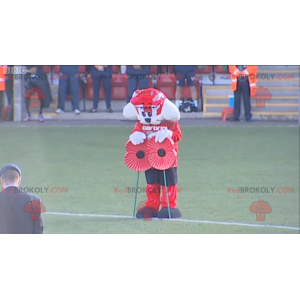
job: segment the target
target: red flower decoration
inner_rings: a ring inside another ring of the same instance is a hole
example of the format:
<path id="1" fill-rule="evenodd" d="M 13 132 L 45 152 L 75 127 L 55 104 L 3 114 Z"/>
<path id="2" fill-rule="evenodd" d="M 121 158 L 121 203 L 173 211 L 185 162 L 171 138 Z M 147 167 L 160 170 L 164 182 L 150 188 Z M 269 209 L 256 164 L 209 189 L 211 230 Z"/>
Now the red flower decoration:
<path id="1" fill-rule="evenodd" d="M 155 137 L 151 138 L 153 139 L 148 140 L 148 152 L 149 150 L 148 158 L 151 166 L 156 169 L 161 170 L 166 170 L 172 167 L 175 162 L 177 154 L 177 153 L 174 147 L 174 143 L 172 139 L 169 137 L 164 140 L 164 142 L 160 143 L 155 142 Z"/>
<path id="2" fill-rule="evenodd" d="M 152 167 L 151 166 L 148 159 L 148 151 L 147 140 L 143 143 L 139 145 L 135 145 L 129 140 L 126 144 L 126 150 L 127 152 L 124 159 L 127 166 L 131 169 L 135 171 L 144 171 L 148 170 Z"/>

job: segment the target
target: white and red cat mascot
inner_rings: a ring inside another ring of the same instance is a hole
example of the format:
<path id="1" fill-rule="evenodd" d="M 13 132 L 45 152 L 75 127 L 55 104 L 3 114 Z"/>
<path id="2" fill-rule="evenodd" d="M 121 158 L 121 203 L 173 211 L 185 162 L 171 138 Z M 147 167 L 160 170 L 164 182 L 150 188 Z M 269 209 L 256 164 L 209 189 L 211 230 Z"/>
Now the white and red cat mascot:
<path id="1" fill-rule="evenodd" d="M 149 88 L 141 90 L 136 90 L 133 95 L 130 102 L 124 107 L 123 112 L 124 117 L 131 120 L 137 120 L 134 128 L 129 138 L 134 145 L 142 144 L 146 139 L 155 137 L 155 142 L 162 143 L 168 137 L 172 138 L 177 154 L 178 152 L 178 144 L 182 136 L 180 127 L 178 122 L 180 118 L 180 113 L 177 107 L 167 98 L 165 94 L 158 90 L 153 88 Z M 146 190 L 147 200 L 143 209 L 138 208 L 136 218 L 143 218 L 145 209 L 151 208 L 153 212 L 152 217 L 165 218 L 169 218 L 163 171 L 152 168 L 145 172 L 147 184 Z M 177 167 L 178 159 L 176 159 L 172 167 L 166 170 L 167 189 L 171 214 L 171 218 L 181 218 L 181 213 L 177 207 L 177 199 L 178 195 L 177 186 L 178 182 L 177 171 Z"/>

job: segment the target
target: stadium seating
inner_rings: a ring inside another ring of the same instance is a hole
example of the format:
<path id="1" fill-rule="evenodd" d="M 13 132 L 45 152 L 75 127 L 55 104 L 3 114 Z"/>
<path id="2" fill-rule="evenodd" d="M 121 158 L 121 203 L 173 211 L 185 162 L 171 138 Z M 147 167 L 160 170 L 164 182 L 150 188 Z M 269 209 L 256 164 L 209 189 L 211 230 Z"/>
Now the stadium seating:
<path id="1" fill-rule="evenodd" d="M 156 65 L 151 65 L 150 68 L 150 74 L 157 74 L 158 70 L 158 66 Z"/>
<path id="2" fill-rule="evenodd" d="M 120 74 L 120 66 L 112 66 L 113 73 L 112 77 L 111 88 L 111 94 L 112 100 L 126 100 L 128 91 L 127 82 L 127 74 Z M 170 100 L 175 100 L 176 84 L 176 75 L 171 73 L 166 74 L 158 74 L 157 79 L 156 87 L 165 93 Z M 94 95 L 93 86 L 93 81 L 90 75 L 88 75 L 86 85 L 80 84 L 80 100 L 84 96 L 83 89 L 86 88 L 85 92 L 85 96 L 86 100 L 93 100 Z M 184 86 L 182 90 L 182 98 L 191 98 L 191 94 L 189 86 Z M 150 73 L 153 75 L 157 74 L 158 70 L 158 65 L 150 65 Z M 200 99 L 200 92 L 201 92 L 199 80 L 199 75 L 196 74 L 197 87 L 198 99 Z M 101 83 L 100 95 L 100 99 L 104 101 L 105 97 L 103 83 Z M 167 71 L 172 72 L 173 70 L 173 66 L 162 66 L 162 71 L 163 73 Z M 79 69 L 79 74 L 86 74 L 86 66 L 80 64 Z M 60 67 L 61 66 L 57 65 L 52 68 L 53 73 L 58 74 L 60 71 Z M 204 73 L 211 71 L 211 66 L 207 66 L 200 71 Z M 153 80 L 150 75 L 150 82 L 149 86 L 153 88 Z M 44 66 L 44 70 L 50 70 L 50 66 Z M 71 99 L 71 95 L 67 95 L 67 100 Z"/>
<path id="3" fill-rule="evenodd" d="M 51 70 L 51 66 L 49 65 L 45 65 L 43 66 L 43 70 L 46 74 L 50 73 Z"/>
<path id="4" fill-rule="evenodd" d="M 226 70 L 225 70 L 222 65 L 217 65 L 216 67 L 215 65 L 214 71 L 215 69 L 215 73 L 220 74 L 227 74 L 230 72 Z"/>
<path id="5" fill-rule="evenodd" d="M 86 73 L 86 66 L 84 65 L 80 65 L 79 68 L 79 73 L 82 74 Z"/>
<path id="6" fill-rule="evenodd" d="M 116 74 L 120 73 L 120 66 L 118 65 L 113 65 L 112 68 L 112 73 L 115 74 Z"/>
<path id="7" fill-rule="evenodd" d="M 90 75 L 88 75 L 87 78 L 86 93 L 86 99 L 93 99 L 93 81 Z"/>
<path id="8" fill-rule="evenodd" d="M 54 65 L 53 68 L 53 73 L 57 73 L 55 74 L 60 73 L 60 66 L 58 65 Z"/>
<path id="9" fill-rule="evenodd" d="M 196 69 L 196 74 L 211 74 L 212 70 L 212 66 L 210 64 L 209 66 L 205 66 L 205 67 L 200 69 L 198 65 Z"/>
<path id="10" fill-rule="evenodd" d="M 124 75 L 120 74 L 113 74 L 111 84 L 111 94 L 112 100 L 126 100 L 128 91 L 127 80 L 127 76 L 125 73 Z M 89 100 L 93 100 L 94 95 L 93 86 L 93 81 L 90 75 L 89 75 L 87 79 L 87 86 L 86 99 Z M 103 86 L 103 82 L 101 82 L 100 97 L 101 101 L 105 99 L 105 95 Z M 153 88 L 153 83 L 151 78 L 149 86 Z"/>
<path id="11" fill-rule="evenodd" d="M 127 97 L 127 90 L 128 92 L 127 83 L 127 76 L 126 74 L 120 75 L 122 74 L 116 74 L 112 76 L 111 86 L 112 84 L 111 92 L 112 100 L 125 100 Z M 100 95 L 100 99 L 105 99 L 103 84 L 101 90 Z"/>
<path id="12" fill-rule="evenodd" d="M 124 75 L 118 74 L 113 74 L 112 79 L 112 83 L 111 92 L 112 100 L 125 100 L 127 97 L 127 76 L 125 73 Z M 88 75 L 87 80 L 87 84 L 86 99 L 89 100 L 93 100 L 94 96 L 93 84 L 93 80 L 90 75 Z M 105 99 L 104 89 L 103 86 L 103 82 L 101 82 L 100 97 L 101 100 Z"/>
<path id="13" fill-rule="evenodd" d="M 165 93 L 167 97 L 171 100 L 175 100 L 176 84 L 176 78 L 175 74 L 160 74 L 157 79 L 157 81 L 156 88 L 160 90 L 164 93 Z"/>
<path id="14" fill-rule="evenodd" d="M 158 76 L 158 78 L 156 88 L 160 90 L 164 93 L 165 93 L 167 97 L 171 100 L 175 100 L 176 86 L 176 75 L 174 74 L 162 74 Z M 190 87 L 186 85 L 185 85 L 182 90 L 182 98 L 187 98 L 191 99 L 191 94 Z M 197 95 L 198 99 L 200 99 L 201 93 L 200 84 L 198 75 L 196 75 L 196 81 Z"/>

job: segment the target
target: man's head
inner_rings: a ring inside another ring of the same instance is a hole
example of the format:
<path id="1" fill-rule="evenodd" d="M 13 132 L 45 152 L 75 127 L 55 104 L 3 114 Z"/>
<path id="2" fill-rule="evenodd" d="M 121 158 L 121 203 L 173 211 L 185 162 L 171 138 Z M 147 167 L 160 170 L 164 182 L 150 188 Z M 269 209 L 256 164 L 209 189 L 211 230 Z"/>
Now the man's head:
<path id="1" fill-rule="evenodd" d="M 15 186 L 19 187 L 21 183 L 21 169 L 15 164 L 6 164 L 0 171 L 1 183 L 2 189 L 4 189 L 9 186 Z"/>

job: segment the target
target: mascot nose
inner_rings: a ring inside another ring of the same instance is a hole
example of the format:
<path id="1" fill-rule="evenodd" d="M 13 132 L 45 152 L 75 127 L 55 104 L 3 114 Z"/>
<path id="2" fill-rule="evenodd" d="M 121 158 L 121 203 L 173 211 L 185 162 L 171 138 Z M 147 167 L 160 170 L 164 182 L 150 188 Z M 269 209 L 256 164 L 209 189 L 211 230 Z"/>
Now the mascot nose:
<path id="1" fill-rule="evenodd" d="M 145 120 L 148 124 L 149 123 L 151 122 L 151 118 L 145 118 Z"/>

